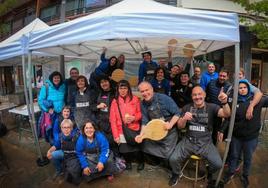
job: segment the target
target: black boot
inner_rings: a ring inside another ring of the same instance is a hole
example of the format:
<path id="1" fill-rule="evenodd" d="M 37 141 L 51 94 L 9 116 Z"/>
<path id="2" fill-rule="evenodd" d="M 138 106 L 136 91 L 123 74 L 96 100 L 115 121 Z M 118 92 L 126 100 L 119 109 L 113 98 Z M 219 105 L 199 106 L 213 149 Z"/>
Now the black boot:
<path id="1" fill-rule="evenodd" d="M 172 175 L 170 179 L 168 184 L 170 185 L 168 186 L 174 186 L 178 183 L 179 177 L 179 175 L 174 173 L 172 173 Z"/>
<path id="2" fill-rule="evenodd" d="M 242 183 L 243 187 L 244 188 L 248 188 L 249 184 L 248 176 L 242 175 L 240 179 Z"/>
<path id="3" fill-rule="evenodd" d="M 126 170 L 132 170 L 132 163 L 131 162 L 127 162 L 126 165 Z"/>

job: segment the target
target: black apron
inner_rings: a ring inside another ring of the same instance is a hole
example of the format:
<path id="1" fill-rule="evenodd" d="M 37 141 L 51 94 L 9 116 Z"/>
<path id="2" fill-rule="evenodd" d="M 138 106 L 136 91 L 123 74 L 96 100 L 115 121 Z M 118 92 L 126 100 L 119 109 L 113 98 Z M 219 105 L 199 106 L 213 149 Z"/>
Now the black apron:
<path id="1" fill-rule="evenodd" d="M 146 70 L 145 81 L 151 82 L 153 80 L 154 76 L 154 72 L 157 67 L 154 65 L 152 64 L 154 63 L 147 63 L 146 66 Z"/>
<path id="2" fill-rule="evenodd" d="M 90 167 L 91 173 L 88 177 L 84 175 L 85 180 L 89 182 L 90 181 L 97 178 L 108 175 L 112 175 L 117 172 L 116 166 L 113 158 L 113 154 L 114 153 L 110 152 L 109 157 L 107 161 L 104 165 L 104 169 L 100 172 L 99 173 L 96 169 L 96 167 L 99 161 L 100 150 L 99 149 L 97 141 L 94 139 L 93 141 L 95 145 L 95 147 L 91 148 L 87 148 L 85 149 L 85 153 L 89 166 L 88 165 L 89 169 Z M 87 141 L 85 138 L 85 142 L 87 142 Z"/>
<path id="3" fill-rule="evenodd" d="M 73 138 L 67 141 L 65 139 L 64 141 L 61 135 L 61 148 L 64 153 L 64 158 L 63 162 L 64 168 L 64 177 L 66 181 L 74 184 L 77 185 L 81 182 L 81 171 L 82 171 L 79 160 L 78 159 L 76 156 L 75 147 L 78 136 L 77 134 L 73 136 Z"/>
<path id="4" fill-rule="evenodd" d="M 192 112 L 193 118 L 191 121 L 187 122 L 187 129 L 186 136 L 190 141 L 192 143 L 202 148 L 203 147 L 211 143 L 212 139 L 211 138 L 212 130 L 213 128 L 211 124 L 209 127 L 208 122 L 208 117 L 209 115 L 207 109 L 207 105 L 205 104 L 204 108 L 198 109 L 191 106 L 190 109 L 191 114 Z"/>
<path id="5" fill-rule="evenodd" d="M 170 131 L 169 129 L 167 136 L 161 140 L 157 141 L 153 141 L 148 139 L 145 139 L 143 142 L 143 152 L 153 155 L 157 157 L 162 157 L 160 158 L 168 159 L 171 154 L 175 148 L 176 145 L 178 140 L 178 133 L 175 125 Z M 147 108 L 150 120 L 155 119 L 162 119 L 166 121 L 168 121 L 174 116 L 164 117 L 162 114 L 160 106 L 157 97 L 156 100 L 156 104 L 153 104 L 151 105 Z"/>
<path id="6" fill-rule="evenodd" d="M 163 94 L 167 94 L 165 92 L 165 88 L 163 88 L 161 82 L 159 85 L 159 82 L 156 88 L 154 88 L 154 90 L 155 92 Z"/>
<path id="7" fill-rule="evenodd" d="M 105 135 L 113 133 L 111 132 L 111 128 L 109 122 L 110 100 L 110 93 L 106 94 L 108 95 L 101 95 L 100 93 L 97 99 L 97 104 L 103 103 L 106 104 L 107 108 L 103 109 L 100 110 L 97 114 L 98 119 L 97 117 L 99 127 L 101 132 L 105 133 Z"/>

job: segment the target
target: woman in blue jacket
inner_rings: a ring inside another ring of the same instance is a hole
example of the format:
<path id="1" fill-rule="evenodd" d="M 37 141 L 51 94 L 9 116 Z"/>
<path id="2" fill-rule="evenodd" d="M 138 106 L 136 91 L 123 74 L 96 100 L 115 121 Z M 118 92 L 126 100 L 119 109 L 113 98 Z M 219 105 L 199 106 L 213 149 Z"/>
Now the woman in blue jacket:
<path id="1" fill-rule="evenodd" d="M 40 134 L 47 139 L 45 140 L 52 145 L 53 145 L 53 137 L 52 132 L 53 126 L 52 128 L 53 123 L 58 117 L 62 110 L 64 106 L 65 90 L 65 85 L 63 82 L 62 76 L 59 72 L 55 71 L 51 74 L 50 74 L 49 78 L 42 87 L 40 91 L 38 99 L 38 103 L 40 107 L 42 112 L 40 118 L 39 117 L 38 127 L 40 130 Z"/>
<path id="2" fill-rule="evenodd" d="M 62 75 L 57 71 L 55 71 L 51 74 L 50 74 L 49 78 L 42 87 L 38 98 L 38 103 L 41 108 L 42 111 L 49 112 L 55 112 L 59 114 L 62 110 L 64 106 L 65 86 L 64 81 L 63 83 Z"/>
<path id="3" fill-rule="evenodd" d="M 88 120 L 83 126 L 82 133 L 78 139 L 76 146 L 76 152 L 79 159 L 82 170 L 83 175 L 88 182 L 99 177 L 104 176 L 108 176 L 108 180 L 111 180 L 113 177 L 113 175 L 116 171 L 115 163 L 114 163 L 112 154 L 109 148 L 109 144 L 105 136 L 101 132 L 97 131 L 96 126 L 92 121 Z"/>

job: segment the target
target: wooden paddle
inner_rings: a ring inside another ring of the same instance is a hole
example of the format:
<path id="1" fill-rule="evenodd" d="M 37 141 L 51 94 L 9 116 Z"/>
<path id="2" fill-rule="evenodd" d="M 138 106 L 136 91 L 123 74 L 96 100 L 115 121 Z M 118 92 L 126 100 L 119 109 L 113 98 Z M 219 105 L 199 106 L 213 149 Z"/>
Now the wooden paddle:
<path id="1" fill-rule="evenodd" d="M 195 47 L 191 44 L 186 44 L 184 47 L 183 51 L 186 56 L 188 57 L 192 57 L 195 51 L 194 48 Z"/>
<path id="2" fill-rule="evenodd" d="M 156 141 L 158 141 L 166 137 L 168 130 L 166 130 L 164 124 L 165 126 L 166 122 L 160 119 L 154 119 L 150 121 L 149 121 L 145 127 L 144 126 L 144 131 L 142 136 L 141 139 L 148 139 Z"/>
<path id="3" fill-rule="evenodd" d="M 121 69 L 116 69 L 112 72 L 111 79 L 115 81 L 115 82 L 119 82 L 119 81 L 124 79 L 125 75 L 125 72 Z"/>
<path id="4" fill-rule="evenodd" d="M 176 46 L 178 42 L 176 39 L 170 39 L 168 42 L 168 50 L 171 51 L 175 51 L 176 50 Z"/>
<path id="5" fill-rule="evenodd" d="M 128 80 L 131 87 L 137 87 L 138 83 L 138 76 L 131 76 Z"/>

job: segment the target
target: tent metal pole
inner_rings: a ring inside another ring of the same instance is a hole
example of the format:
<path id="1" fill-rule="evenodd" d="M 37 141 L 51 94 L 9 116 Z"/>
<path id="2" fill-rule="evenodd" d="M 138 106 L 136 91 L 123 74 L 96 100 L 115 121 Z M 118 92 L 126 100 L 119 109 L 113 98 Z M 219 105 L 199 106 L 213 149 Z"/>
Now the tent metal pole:
<path id="1" fill-rule="evenodd" d="M 28 72 L 29 76 L 28 80 L 29 92 L 29 102 L 30 110 L 29 119 L 32 131 L 34 137 L 35 145 L 37 150 L 37 154 L 38 154 L 40 158 L 37 160 L 37 164 L 40 166 L 44 166 L 42 165 L 40 165 L 40 161 L 44 161 L 44 158 L 42 154 L 38 138 L 37 133 L 35 117 L 34 110 L 33 100 L 32 91 L 32 63 L 31 59 L 32 55 L 31 50 L 28 54 Z"/>
<path id="2" fill-rule="evenodd" d="M 230 145 L 233 131 L 235 119 L 237 102 L 238 93 L 238 89 L 239 79 L 234 79 L 234 91 L 233 95 L 232 106 L 231 117 L 229 126 L 228 135 L 226 140 L 227 144 L 226 145 L 224 154 L 222 167 L 218 175 L 216 182 L 216 188 L 218 185 L 220 180 L 224 169 L 224 165 L 226 161 L 229 150 Z M 235 78 L 237 78 L 239 77 L 240 59 L 240 44 L 238 43 L 236 44 L 235 45 Z"/>
<path id="3" fill-rule="evenodd" d="M 27 86 L 26 73 L 25 60 L 25 56 L 23 53 L 22 58 L 22 63 L 23 75 L 24 91 L 25 98 L 27 109 L 29 115 L 30 113 L 29 98 L 29 96 L 27 90 Z"/>

